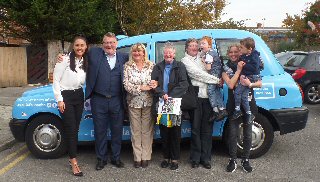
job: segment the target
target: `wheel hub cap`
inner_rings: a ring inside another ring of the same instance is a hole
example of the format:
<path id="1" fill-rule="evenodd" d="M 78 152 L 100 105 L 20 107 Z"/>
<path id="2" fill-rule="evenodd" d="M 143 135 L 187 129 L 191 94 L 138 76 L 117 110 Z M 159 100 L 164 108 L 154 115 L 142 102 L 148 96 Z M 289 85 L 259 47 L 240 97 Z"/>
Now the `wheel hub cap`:
<path id="1" fill-rule="evenodd" d="M 33 140 L 36 147 L 40 150 L 46 152 L 50 152 L 58 148 L 60 144 L 61 140 L 61 135 L 59 131 L 54 125 L 48 124 L 44 124 L 39 126 L 35 129 L 33 136 Z"/>
<path id="2" fill-rule="evenodd" d="M 265 133 L 262 126 L 258 123 L 257 122 L 253 122 L 252 129 L 252 143 L 251 150 L 254 150 L 260 147 L 263 143 L 265 139 Z M 238 145 L 242 150 L 243 148 L 243 125 L 242 122 L 239 126 L 239 130 Z"/>

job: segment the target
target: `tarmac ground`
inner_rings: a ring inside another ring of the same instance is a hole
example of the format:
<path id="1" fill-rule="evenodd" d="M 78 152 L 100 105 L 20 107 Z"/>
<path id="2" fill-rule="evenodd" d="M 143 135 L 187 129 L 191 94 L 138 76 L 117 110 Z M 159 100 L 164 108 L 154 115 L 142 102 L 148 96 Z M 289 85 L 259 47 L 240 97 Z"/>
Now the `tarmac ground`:
<path id="1" fill-rule="evenodd" d="M 0 139 L 0 152 L 14 145 L 16 142 L 10 130 L 9 123 L 10 120 L 12 116 L 11 115 L 12 107 L 16 99 L 22 95 L 22 93 L 26 91 L 36 87 L 35 85 L 25 85 L 27 86 L 17 87 L 8 87 L 0 88 Z"/>

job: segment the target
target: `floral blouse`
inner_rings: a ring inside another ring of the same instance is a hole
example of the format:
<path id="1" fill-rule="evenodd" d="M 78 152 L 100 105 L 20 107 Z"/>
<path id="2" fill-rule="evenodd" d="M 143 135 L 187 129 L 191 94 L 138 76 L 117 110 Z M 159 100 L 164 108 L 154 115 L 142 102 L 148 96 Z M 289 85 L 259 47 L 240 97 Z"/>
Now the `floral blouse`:
<path id="1" fill-rule="evenodd" d="M 153 69 L 154 65 L 152 62 L 148 61 L 144 64 L 143 68 L 140 71 L 134 61 L 129 61 L 125 64 L 124 69 L 124 87 L 128 93 L 127 96 L 127 102 L 129 107 L 138 108 L 149 107 L 152 105 L 152 101 L 153 99 L 151 91 L 141 91 L 140 89 L 140 85 L 147 85 L 150 83 L 151 79 L 151 73 Z"/>

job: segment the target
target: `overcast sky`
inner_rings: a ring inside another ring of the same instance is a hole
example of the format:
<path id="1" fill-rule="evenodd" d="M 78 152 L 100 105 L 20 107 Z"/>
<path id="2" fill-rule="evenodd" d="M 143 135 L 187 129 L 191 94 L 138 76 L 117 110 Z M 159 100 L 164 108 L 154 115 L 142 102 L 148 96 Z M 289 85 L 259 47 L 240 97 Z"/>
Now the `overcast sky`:
<path id="1" fill-rule="evenodd" d="M 225 15 L 222 15 L 222 20 L 224 21 L 232 18 L 237 21 L 249 19 L 246 22 L 246 26 L 252 27 L 256 26 L 258 22 L 262 23 L 266 27 L 282 27 L 282 22 L 286 17 L 286 12 L 290 15 L 296 15 L 294 14 L 302 15 L 302 10 L 304 10 L 310 5 L 307 3 L 313 3 L 317 0 L 227 0 L 230 4 L 227 5 L 224 10 Z"/>

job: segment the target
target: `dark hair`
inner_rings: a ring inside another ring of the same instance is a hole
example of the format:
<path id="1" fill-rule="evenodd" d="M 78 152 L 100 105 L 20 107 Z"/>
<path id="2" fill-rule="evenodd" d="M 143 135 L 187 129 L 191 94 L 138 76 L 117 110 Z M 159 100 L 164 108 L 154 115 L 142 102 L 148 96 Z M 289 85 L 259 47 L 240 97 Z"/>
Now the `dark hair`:
<path id="1" fill-rule="evenodd" d="M 253 38 L 249 37 L 245 38 L 240 41 L 240 44 L 247 48 L 248 49 L 253 48 L 251 49 L 255 49 L 255 42 Z"/>
<path id="2" fill-rule="evenodd" d="M 74 44 L 76 40 L 80 39 L 84 41 L 87 45 L 87 47 L 83 55 L 83 63 L 81 67 L 80 68 L 84 70 L 85 73 L 87 71 L 88 63 L 88 54 L 87 56 L 88 50 L 88 46 L 87 39 L 83 36 L 77 36 L 73 39 L 72 48 Z M 70 69 L 75 72 L 76 72 L 75 67 L 75 50 L 74 52 L 73 48 L 69 56 L 70 60 Z"/>
<path id="3" fill-rule="evenodd" d="M 199 43 L 197 39 L 193 38 L 188 38 L 185 43 L 185 51 L 186 51 L 190 43 L 195 42 L 198 44 Z"/>

